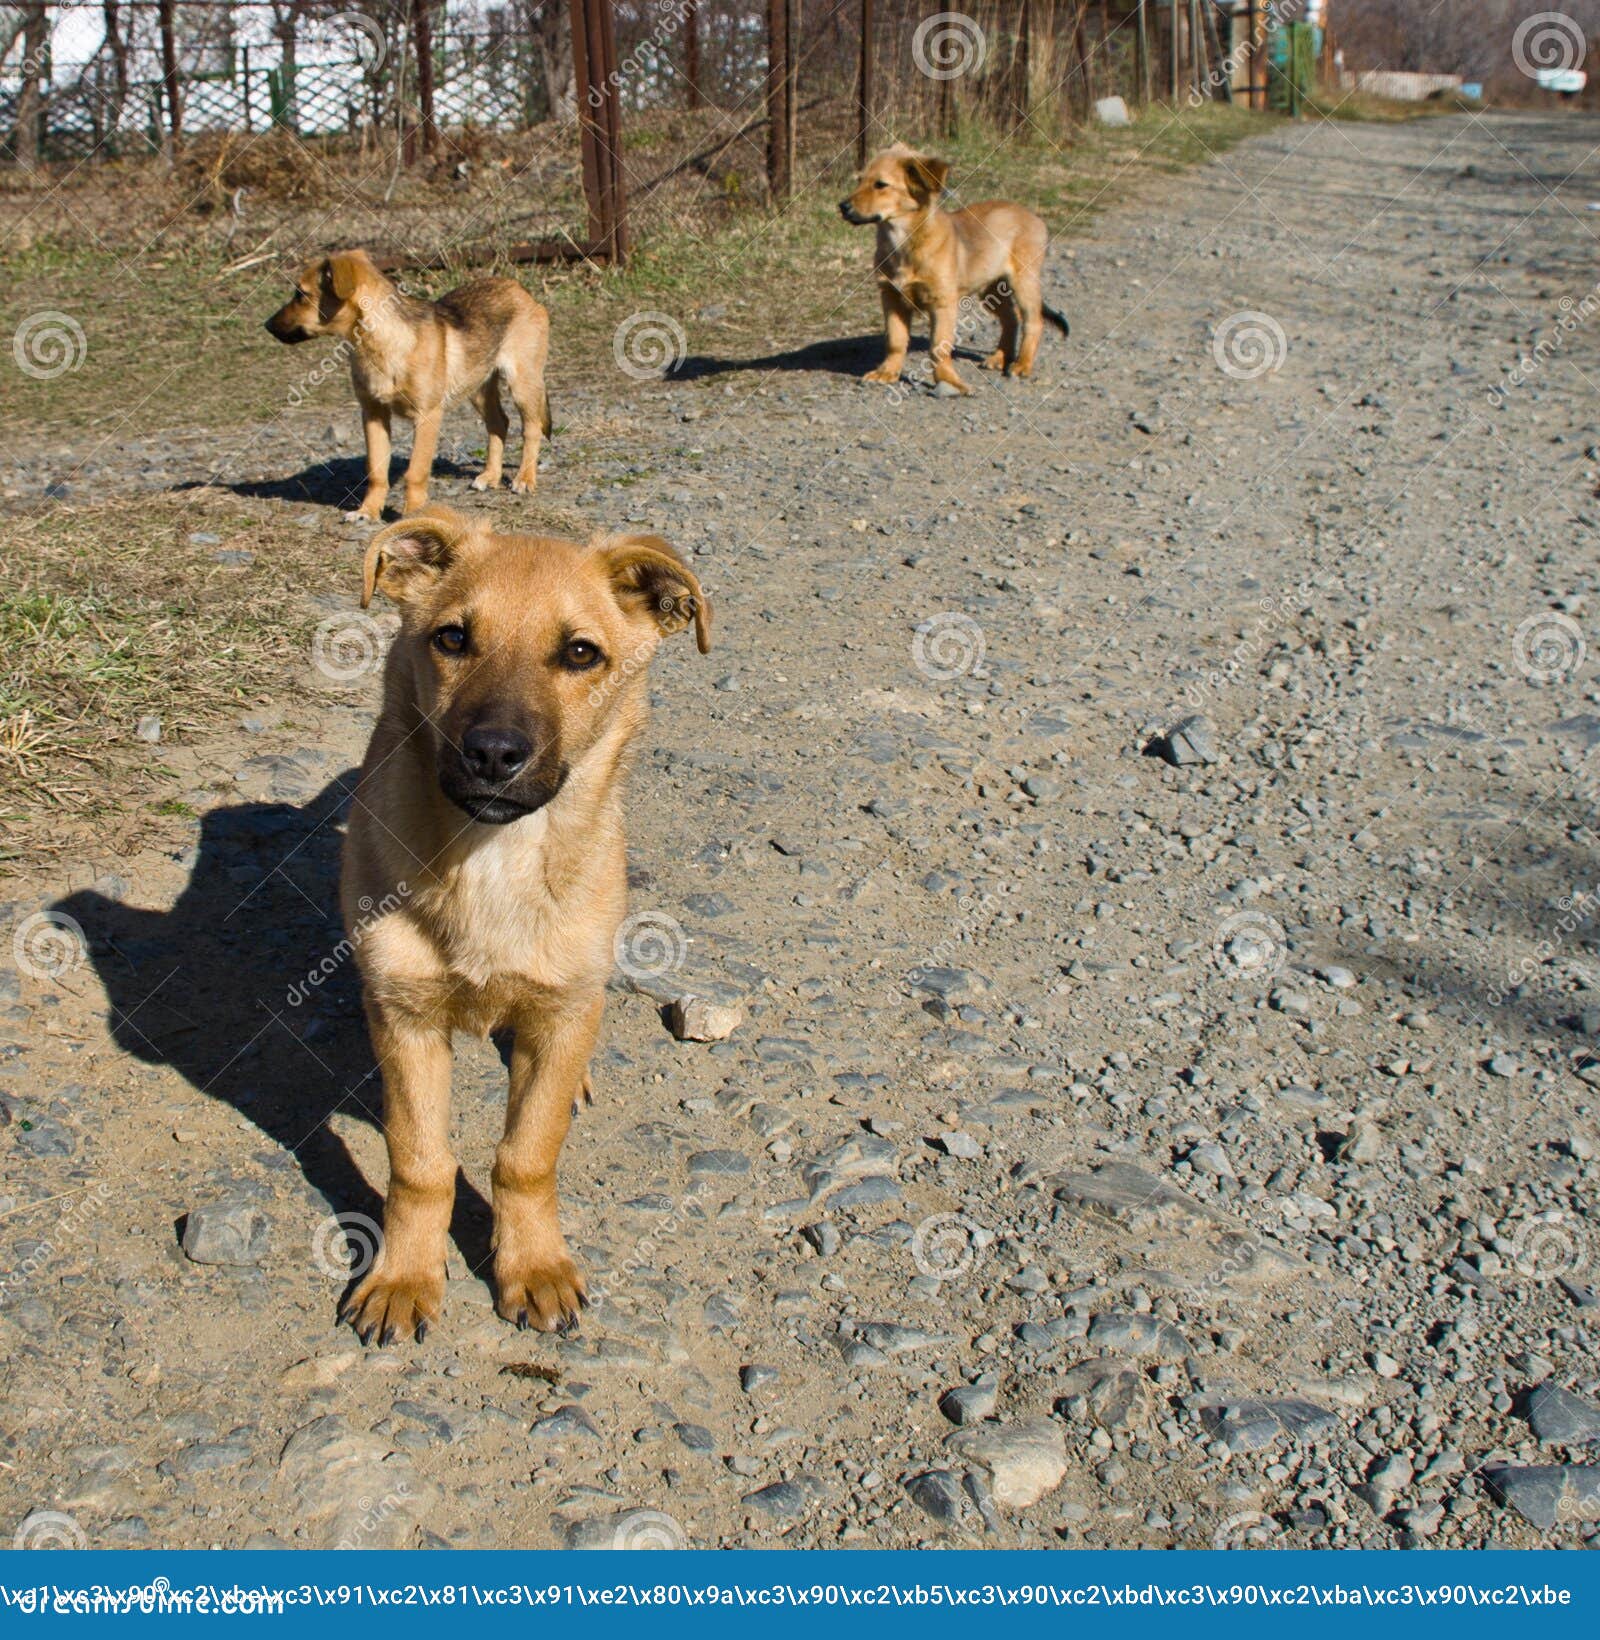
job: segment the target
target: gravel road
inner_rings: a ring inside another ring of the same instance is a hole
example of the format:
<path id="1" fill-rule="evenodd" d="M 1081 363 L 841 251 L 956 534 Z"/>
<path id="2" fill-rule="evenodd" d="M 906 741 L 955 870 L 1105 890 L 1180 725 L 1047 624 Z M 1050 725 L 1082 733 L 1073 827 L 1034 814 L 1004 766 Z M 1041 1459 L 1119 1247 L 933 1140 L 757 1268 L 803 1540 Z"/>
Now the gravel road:
<path id="1" fill-rule="evenodd" d="M 679 380 L 605 384 L 571 411 L 631 431 L 583 471 L 552 449 L 541 499 L 597 523 L 648 522 L 691 552 L 718 609 L 715 652 L 666 655 L 630 801 L 633 902 L 595 1080 L 562 1169 L 568 1228 L 601 1301 L 570 1340 L 515 1334 L 492 1316 L 483 1202 L 505 1080 L 491 1044 L 458 1045 L 455 1125 L 465 1174 L 443 1323 L 422 1346 L 363 1351 L 333 1313 L 385 1178 L 370 1060 L 332 913 L 338 809 L 378 695 L 356 611 L 355 537 L 330 506 L 298 501 L 353 567 L 336 643 L 296 700 L 178 758 L 202 814 L 187 850 L 57 864 L 24 884 L 12 912 L 20 961 L 0 981 L 0 1528 L 112 1546 L 968 1545 L 1046 1547 L 1570 1544 L 1600 1532 L 1596 1167 L 1599 690 L 1585 644 L 1596 591 L 1598 122 L 1525 116 L 1281 128 L 1110 213 L 1053 266 L 1073 338 L 1047 337 L 1033 384 L 983 377 L 961 402 L 863 386 L 877 344 L 774 336 L 797 355 L 750 370 L 719 356 L 715 324 L 685 321 L 690 358 Z M 682 994 L 737 1004 L 744 1019 L 723 1042 L 675 1042 L 659 1007 Z M 182 482 L 183 443 L 95 458 L 130 481 Z M 11 489 L 68 483 L 73 454 L 12 459 Z M 304 458 L 262 435 L 249 461 L 281 478 Z"/>

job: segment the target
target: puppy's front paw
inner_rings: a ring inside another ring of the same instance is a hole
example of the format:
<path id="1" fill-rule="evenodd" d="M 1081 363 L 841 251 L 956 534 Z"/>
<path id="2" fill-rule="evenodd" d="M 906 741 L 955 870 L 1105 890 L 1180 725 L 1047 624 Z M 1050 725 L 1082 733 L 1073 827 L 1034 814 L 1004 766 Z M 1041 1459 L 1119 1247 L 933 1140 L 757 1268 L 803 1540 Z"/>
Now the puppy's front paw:
<path id="1" fill-rule="evenodd" d="M 577 1326 L 581 1309 L 589 1303 L 585 1281 L 570 1257 L 563 1255 L 548 1263 L 529 1261 L 518 1265 L 496 1261 L 497 1310 L 501 1317 L 522 1329 L 531 1327 L 545 1331 L 569 1332 Z"/>
<path id="2" fill-rule="evenodd" d="M 884 384 L 893 384 L 899 381 L 900 369 L 881 366 L 866 373 L 863 379 L 869 382 Z"/>
<path id="3" fill-rule="evenodd" d="M 1007 359 L 1003 350 L 996 350 L 980 362 L 980 368 L 993 371 L 1004 371 L 1007 366 Z"/>
<path id="4" fill-rule="evenodd" d="M 429 1326 L 438 1322 L 442 1309 L 444 1275 L 391 1274 L 375 1269 L 362 1281 L 341 1312 L 341 1319 L 349 1322 L 365 1345 L 375 1339 L 380 1346 L 413 1338 L 422 1342 Z"/>
<path id="5" fill-rule="evenodd" d="M 377 523 L 381 521 L 382 511 L 382 502 L 369 506 L 365 504 L 359 508 L 347 511 L 342 515 L 345 522 L 355 523 Z"/>
<path id="6" fill-rule="evenodd" d="M 476 491 L 492 490 L 498 488 L 501 475 L 497 472 L 492 476 L 484 471 L 471 480 L 471 488 Z"/>
<path id="7" fill-rule="evenodd" d="M 513 492 L 521 494 L 535 492 L 537 485 L 537 474 L 526 474 L 519 472 L 512 481 L 511 488 Z"/>

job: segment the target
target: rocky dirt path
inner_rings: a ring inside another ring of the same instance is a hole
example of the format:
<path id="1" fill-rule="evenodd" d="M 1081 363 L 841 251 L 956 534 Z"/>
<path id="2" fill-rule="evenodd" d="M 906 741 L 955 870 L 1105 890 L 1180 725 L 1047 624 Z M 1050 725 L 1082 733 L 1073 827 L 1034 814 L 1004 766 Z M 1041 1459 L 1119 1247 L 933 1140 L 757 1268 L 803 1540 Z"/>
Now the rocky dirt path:
<path id="1" fill-rule="evenodd" d="M 1594 593 L 1599 125 L 1524 117 L 1282 129 L 1110 216 L 1054 270 L 1075 330 L 1033 383 L 892 398 L 853 379 L 871 350 L 818 351 L 801 368 L 732 369 L 700 323 L 684 380 L 615 389 L 576 407 L 614 429 L 609 453 L 575 471 L 558 443 L 542 499 L 596 523 L 649 522 L 691 551 L 717 606 L 717 651 L 667 655 L 632 786 L 633 912 L 597 1069 L 597 1102 L 575 1128 L 563 1171 L 569 1229 L 603 1302 L 566 1342 L 498 1323 L 485 1268 L 484 1191 L 505 1073 L 488 1045 L 461 1044 L 454 1119 L 466 1177 L 444 1321 L 424 1346 L 365 1352 L 333 1320 L 348 1251 L 384 1180 L 374 1082 L 331 914 L 341 787 L 377 697 L 346 551 L 351 677 L 308 666 L 303 695 L 213 746 L 166 754 L 204 812 L 187 850 L 117 855 L 25 884 L 14 909 L 22 967 L 0 974 L 0 1516 L 103 1545 L 1569 1543 L 1596 1530 Z M 655 1004 L 685 993 L 737 1001 L 746 1011 L 729 1040 L 680 1044 Z"/>

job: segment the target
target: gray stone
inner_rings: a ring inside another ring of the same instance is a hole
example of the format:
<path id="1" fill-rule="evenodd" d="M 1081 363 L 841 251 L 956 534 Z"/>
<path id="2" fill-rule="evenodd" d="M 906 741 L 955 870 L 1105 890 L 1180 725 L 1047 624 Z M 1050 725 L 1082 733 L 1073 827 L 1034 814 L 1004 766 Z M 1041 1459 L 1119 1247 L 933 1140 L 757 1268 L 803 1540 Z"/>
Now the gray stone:
<path id="1" fill-rule="evenodd" d="M 536 1420 L 529 1432 L 532 1439 L 553 1442 L 579 1437 L 592 1440 L 600 1440 L 599 1432 L 587 1413 L 578 1405 L 569 1403 Z"/>
<path id="2" fill-rule="evenodd" d="M 1103 1357 L 1078 1364 L 1068 1371 L 1060 1381 L 1065 1401 L 1081 1395 L 1091 1418 L 1102 1427 L 1113 1431 L 1134 1429 L 1143 1426 L 1148 1416 L 1147 1394 L 1143 1377 L 1135 1367 L 1111 1357 Z M 1064 1402 L 1058 1402 L 1059 1412 Z"/>
<path id="3" fill-rule="evenodd" d="M 1220 1216 L 1181 1190 L 1128 1161 L 1115 1160 L 1103 1164 L 1088 1173 L 1068 1173 L 1055 1180 L 1055 1196 L 1073 1210 L 1138 1232 L 1159 1228 L 1186 1229 L 1218 1223 Z"/>
<path id="4" fill-rule="evenodd" d="M 740 1379 L 741 1389 L 748 1394 L 779 1381 L 781 1376 L 778 1368 L 760 1364 L 748 1364 L 740 1368 Z"/>
<path id="5" fill-rule="evenodd" d="M 822 1489 L 816 1481 L 805 1475 L 792 1480 L 780 1481 L 745 1495 L 741 1500 L 746 1505 L 783 1520 L 799 1519 L 821 1498 Z"/>
<path id="6" fill-rule="evenodd" d="M 1530 1392 L 1527 1401 L 1527 1415 L 1534 1431 L 1541 1441 L 1567 1446 L 1580 1446 L 1600 1442 L 1600 1408 L 1552 1383 L 1542 1383 Z"/>
<path id="7" fill-rule="evenodd" d="M 1127 1312 L 1110 1312 L 1093 1318 L 1087 1335 L 1089 1344 L 1110 1353 L 1135 1357 L 1148 1355 L 1173 1360 L 1180 1359 L 1189 1353 L 1190 1345 L 1180 1331 L 1170 1323 L 1149 1315 Z"/>
<path id="8" fill-rule="evenodd" d="M 1151 751 L 1175 767 L 1214 764 L 1218 759 L 1214 729 L 1207 718 L 1195 715 L 1183 719 L 1151 744 Z"/>
<path id="9" fill-rule="evenodd" d="M 737 1177 L 748 1173 L 751 1166 L 750 1159 L 742 1153 L 734 1150 L 700 1151 L 690 1155 L 687 1165 L 690 1177 Z"/>
<path id="10" fill-rule="evenodd" d="M 744 1019 L 744 1010 L 741 1006 L 713 1002 L 697 996 L 686 995 L 674 999 L 670 1005 L 669 1025 L 674 1037 L 681 1041 L 711 1042 L 724 1040 L 732 1035 Z"/>
<path id="11" fill-rule="evenodd" d="M 240 1266 L 258 1265 L 266 1259 L 270 1244 L 270 1227 L 266 1215 L 254 1202 L 234 1197 L 195 1207 L 187 1214 L 181 1248 L 190 1261 L 202 1264 Z"/>
<path id="12" fill-rule="evenodd" d="M 1314 1440 L 1331 1434 L 1340 1427 L 1339 1419 L 1326 1409 L 1298 1399 L 1260 1399 L 1201 1406 L 1201 1418 L 1206 1428 L 1234 1451 L 1247 1452 L 1259 1450 L 1285 1438 L 1296 1441 Z"/>
<path id="13" fill-rule="evenodd" d="M 941 1469 L 921 1473 L 905 1482 L 905 1490 L 917 1507 L 942 1527 L 953 1527 L 960 1524 L 965 1510 L 965 1500 L 959 1481 L 950 1471 Z"/>
<path id="14" fill-rule="evenodd" d="M 998 1393 L 998 1379 L 994 1373 L 986 1373 L 972 1383 L 954 1387 L 946 1391 L 939 1401 L 939 1410 L 950 1422 L 958 1426 L 965 1426 L 977 1423 L 993 1414 L 996 1408 Z"/>
<path id="15" fill-rule="evenodd" d="M 1580 1521 L 1600 1520 L 1600 1466 L 1553 1465 L 1545 1466 L 1499 1466 L 1483 1471 L 1484 1479 L 1495 1499 L 1513 1508 L 1534 1526 L 1547 1532 L 1560 1524 L 1570 1526 Z"/>
<path id="16" fill-rule="evenodd" d="M 1114 95 L 1095 100 L 1094 115 L 1098 123 L 1109 128 L 1125 128 L 1132 124 L 1126 103 L 1122 97 Z"/>
<path id="17" fill-rule="evenodd" d="M 858 1336 L 869 1345 L 889 1356 L 897 1356 L 935 1347 L 946 1347 L 957 1342 L 949 1333 L 931 1333 L 919 1328 L 886 1322 L 868 1322 L 859 1324 L 856 1329 Z"/>
<path id="18" fill-rule="evenodd" d="M 950 1436 L 950 1445 L 968 1461 L 986 1473 L 995 1503 L 1006 1510 L 1025 1510 L 1060 1484 L 1067 1470 L 1064 1433 L 1059 1425 L 1048 1419 L 1032 1419 L 1008 1425 L 983 1424 Z"/>

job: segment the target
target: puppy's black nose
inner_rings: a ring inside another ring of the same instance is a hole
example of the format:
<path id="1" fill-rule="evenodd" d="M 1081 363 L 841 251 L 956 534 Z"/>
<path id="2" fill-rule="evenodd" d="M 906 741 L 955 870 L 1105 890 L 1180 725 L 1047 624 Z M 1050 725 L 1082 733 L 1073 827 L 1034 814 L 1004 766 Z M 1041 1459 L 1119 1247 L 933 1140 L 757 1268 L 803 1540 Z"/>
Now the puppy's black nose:
<path id="1" fill-rule="evenodd" d="M 840 202 L 839 207 L 840 214 L 848 221 L 852 214 L 850 202 L 848 199 Z"/>
<path id="2" fill-rule="evenodd" d="M 475 778 L 498 785 L 509 781 L 523 768 L 531 756 L 532 746 L 528 738 L 516 730 L 491 726 L 477 726 L 464 733 L 461 746 L 461 761 L 467 772 Z"/>

